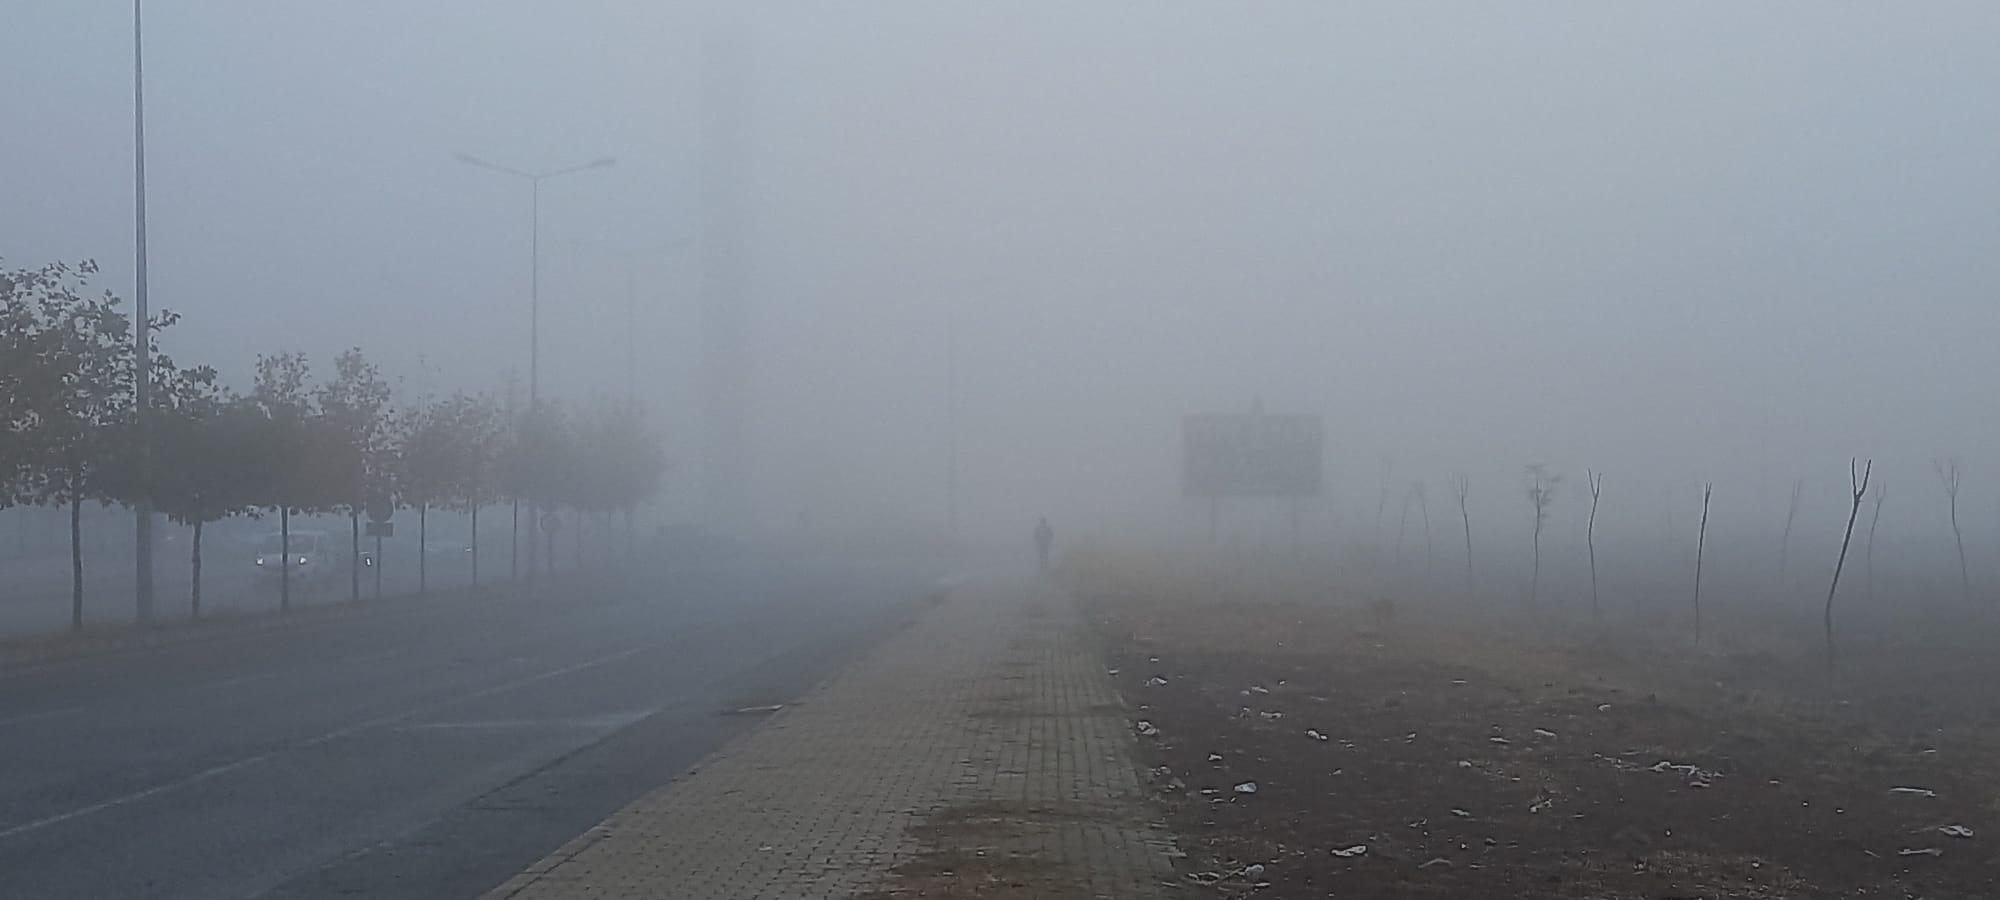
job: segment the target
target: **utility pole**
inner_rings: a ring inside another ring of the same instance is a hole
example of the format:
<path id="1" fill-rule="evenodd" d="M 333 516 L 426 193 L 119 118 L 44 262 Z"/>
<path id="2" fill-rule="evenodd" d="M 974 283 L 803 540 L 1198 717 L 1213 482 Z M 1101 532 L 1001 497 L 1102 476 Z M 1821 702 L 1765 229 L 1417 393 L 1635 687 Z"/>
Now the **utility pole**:
<path id="1" fill-rule="evenodd" d="M 152 477 L 150 335 L 148 295 L 146 199 L 144 127 L 142 0 L 133 0 L 134 149 L 135 153 L 135 396 L 139 446 L 141 487 L 135 499 L 135 607 L 137 620 L 143 624 L 152 621 L 154 593 L 152 556 L 153 542 Z"/>

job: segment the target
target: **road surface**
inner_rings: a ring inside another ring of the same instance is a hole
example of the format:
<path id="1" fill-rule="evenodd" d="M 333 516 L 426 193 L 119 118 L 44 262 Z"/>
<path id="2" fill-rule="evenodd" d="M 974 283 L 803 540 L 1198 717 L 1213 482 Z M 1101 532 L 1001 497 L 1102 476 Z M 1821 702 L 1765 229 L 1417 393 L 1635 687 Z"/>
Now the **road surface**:
<path id="1" fill-rule="evenodd" d="M 684 770 L 757 717 L 721 712 L 789 700 L 823 677 L 842 659 L 911 616 L 944 566 L 912 560 L 745 554 L 729 561 L 667 564 L 513 598 L 475 596 L 390 607 L 296 627 L 0 671 L 0 874 L 0 896 L 32 898 L 475 897 L 638 795 Z"/>

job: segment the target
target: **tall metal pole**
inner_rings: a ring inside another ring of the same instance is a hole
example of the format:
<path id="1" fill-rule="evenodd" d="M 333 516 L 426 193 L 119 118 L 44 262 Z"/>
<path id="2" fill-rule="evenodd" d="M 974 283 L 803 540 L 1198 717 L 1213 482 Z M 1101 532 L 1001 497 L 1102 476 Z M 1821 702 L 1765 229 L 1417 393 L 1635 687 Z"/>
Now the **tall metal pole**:
<path id="1" fill-rule="evenodd" d="M 530 321 L 530 364 L 528 420 L 534 426 L 539 426 L 538 386 L 539 378 L 539 192 L 542 177 L 530 177 L 532 198 L 531 205 L 531 298 Z M 528 543 L 527 570 L 531 578 L 538 574 L 538 542 L 533 537 L 540 524 L 540 505 L 530 500 L 530 539 Z"/>
<path id="2" fill-rule="evenodd" d="M 137 621 L 145 623 L 153 619 L 152 508 L 150 493 L 152 484 L 150 336 L 148 294 L 143 78 L 143 48 L 140 0 L 133 0 L 134 147 L 135 151 L 135 394 L 140 462 L 140 488 L 135 499 L 135 604 Z"/>
<path id="3" fill-rule="evenodd" d="M 636 411 L 636 381 L 635 377 L 636 361 L 636 276 L 635 263 L 628 258 L 625 265 L 626 283 L 626 357 L 625 376 L 627 400 L 627 415 L 631 417 Z"/>
<path id="4" fill-rule="evenodd" d="M 958 449 L 959 395 L 958 390 L 959 338 L 958 305 L 955 298 L 951 302 L 949 322 L 947 387 L 948 391 L 948 538 L 955 543 L 959 533 L 959 464 Z"/>

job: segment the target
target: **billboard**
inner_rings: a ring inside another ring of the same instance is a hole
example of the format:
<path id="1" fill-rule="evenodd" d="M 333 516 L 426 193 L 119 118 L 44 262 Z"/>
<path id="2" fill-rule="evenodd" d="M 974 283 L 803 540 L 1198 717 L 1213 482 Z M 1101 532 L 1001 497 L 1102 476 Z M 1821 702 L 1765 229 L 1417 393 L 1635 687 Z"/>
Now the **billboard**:
<path id="1" fill-rule="evenodd" d="M 1183 491 L 1189 497 L 1309 497 L 1321 494 L 1323 477 L 1321 416 L 1254 412 L 1246 414 L 1190 414 L 1183 421 L 1184 452 Z"/>

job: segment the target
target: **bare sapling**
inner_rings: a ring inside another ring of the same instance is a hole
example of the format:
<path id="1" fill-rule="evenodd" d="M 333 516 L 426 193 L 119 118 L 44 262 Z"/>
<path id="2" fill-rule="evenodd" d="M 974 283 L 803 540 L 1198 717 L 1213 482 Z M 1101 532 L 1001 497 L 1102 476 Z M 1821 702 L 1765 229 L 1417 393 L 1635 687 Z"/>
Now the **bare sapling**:
<path id="1" fill-rule="evenodd" d="M 1958 461 L 1953 458 L 1934 462 L 1934 466 L 1948 498 L 1950 522 L 1956 546 L 1961 578 L 1962 598 L 1969 600 L 1971 596 L 1968 571 L 1961 531 L 1956 513 L 1960 482 L 1960 473 Z"/>
<path id="2" fill-rule="evenodd" d="M 1701 598 L 1702 571 L 1705 546 L 1705 535 L 1710 499 L 1712 492 L 1712 483 L 1704 483 L 1702 495 L 1702 505 L 1695 560 L 1695 576 L 1693 601 L 1694 623 L 1694 641 L 1696 648 L 1700 646 L 1702 629 Z"/>
<path id="3" fill-rule="evenodd" d="M 1393 459 L 1385 457 L 1378 492 L 1378 502 L 1375 514 L 1369 549 L 1370 555 L 1378 558 L 1382 535 L 1389 481 L 1393 471 Z"/>
<path id="4" fill-rule="evenodd" d="M 1781 587 L 1789 584 L 1786 579 L 1788 567 L 1788 555 L 1789 541 L 1798 510 L 1802 493 L 1803 479 L 1796 479 L 1792 486 L 1786 519 L 1781 541 L 1778 573 Z"/>
<path id="5" fill-rule="evenodd" d="M 1531 505 L 1533 512 L 1531 583 L 1529 597 L 1530 604 L 1537 603 L 1539 595 L 1540 539 L 1544 530 L 1555 490 L 1562 477 L 1548 472 L 1543 464 L 1533 464 L 1526 468 L 1527 476 L 1526 497 Z"/>
<path id="6" fill-rule="evenodd" d="M 1404 492 L 1399 512 L 1398 528 L 1394 548 L 1394 563 L 1400 569 L 1403 564 L 1403 549 L 1408 515 L 1414 496 L 1415 486 L 1413 485 Z"/>
<path id="7" fill-rule="evenodd" d="M 1461 509 L 1462 520 L 1464 527 L 1465 551 L 1465 597 L 1470 602 L 1475 597 L 1474 578 L 1473 547 L 1469 521 L 1468 499 L 1469 491 L 1469 480 L 1466 476 L 1457 475 L 1453 483 L 1454 491 Z"/>
<path id="8" fill-rule="evenodd" d="M 1417 482 L 1412 487 L 1419 510 L 1424 531 L 1426 553 L 1425 562 L 1427 573 L 1434 564 L 1434 546 L 1431 525 L 1428 517 L 1427 500 L 1427 488 L 1423 482 Z"/>
<path id="9" fill-rule="evenodd" d="M 1589 560 L 1593 616 L 1601 619 L 1601 608 L 1594 548 L 1594 524 L 1600 499 L 1602 474 L 1586 469 L 1586 474 L 1591 502 L 1586 531 L 1586 537 Z"/>
<path id="10" fill-rule="evenodd" d="M 1872 458 L 1857 476 L 1855 459 L 1851 458 L 1850 463 L 1851 505 L 1849 518 L 1825 602 L 1824 613 L 1824 632 L 1829 674 L 1833 670 L 1835 659 L 1834 624 L 1833 616 L 1835 595 L 1863 497 L 1867 490 L 1869 478 L 1872 473 Z"/>
<path id="11" fill-rule="evenodd" d="M 1870 603 L 1874 601 L 1875 572 L 1873 563 L 1875 539 L 1886 491 L 1886 483 L 1876 487 L 1870 528 L 1868 534 L 1865 553 L 1866 575 L 1866 593 Z"/>

